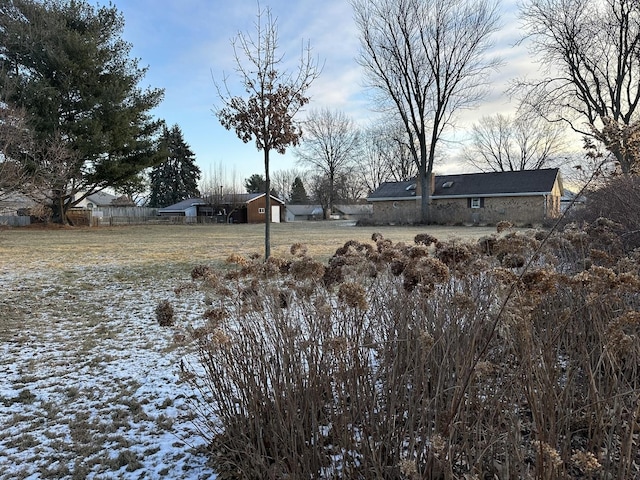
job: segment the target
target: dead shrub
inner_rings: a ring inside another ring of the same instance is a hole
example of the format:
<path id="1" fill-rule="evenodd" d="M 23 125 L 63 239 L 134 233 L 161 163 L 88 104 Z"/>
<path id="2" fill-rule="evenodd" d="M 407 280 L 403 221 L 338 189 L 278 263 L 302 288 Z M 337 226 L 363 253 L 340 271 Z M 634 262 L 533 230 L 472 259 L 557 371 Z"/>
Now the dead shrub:
<path id="1" fill-rule="evenodd" d="M 375 235 L 376 248 L 349 241 L 322 268 L 301 254 L 279 276 L 268 277 L 257 269 L 237 278 L 220 310 L 207 309 L 208 326 L 193 331 L 202 368 L 185 377 L 203 392 L 195 413 L 201 433 L 209 443 L 211 459 L 220 479 L 307 478 L 347 479 L 468 478 L 636 478 L 640 476 L 638 438 L 640 411 L 640 282 L 634 257 L 606 257 L 607 266 L 596 264 L 611 226 L 602 221 L 585 235 L 573 227 L 545 239 L 513 232 L 472 245 L 451 242 L 431 248 L 394 244 Z"/>
<path id="2" fill-rule="evenodd" d="M 505 221 L 501 221 L 497 223 L 496 227 L 497 233 L 501 233 L 506 230 L 513 228 L 513 224 L 511 222 Z"/>
<path id="3" fill-rule="evenodd" d="M 640 246 L 640 175 L 620 175 L 609 178 L 595 189 L 585 192 L 586 202 L 583 207 L 578 208 L 571 212 L 570 219 L 581 225 L 594 225 L 599 219 L 604 218 L 615 224 L 616 237 L 616 243 L 622 246 L 627 253 Z M 611 229 L 611 225 L 607 228 Z"/>
<path id="4" fill-rule="evenodd" d="M 157 321 L 160 326 L 171 326 L 174 324 L 174 320 L 175 314 L 173 305 L 167 300 L 162 300 L 156 307 L 155 312 Z"/>

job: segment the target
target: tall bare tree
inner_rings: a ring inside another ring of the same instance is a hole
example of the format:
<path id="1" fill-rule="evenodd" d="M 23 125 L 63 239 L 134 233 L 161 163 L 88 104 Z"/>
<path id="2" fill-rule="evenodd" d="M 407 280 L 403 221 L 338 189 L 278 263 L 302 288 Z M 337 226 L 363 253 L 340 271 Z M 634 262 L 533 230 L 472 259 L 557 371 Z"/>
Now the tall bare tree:
<path id="1" fill-rule="evenodd" d="M 244 143 L 254 140 L 258 149 L 264 151 L 266 205 L 265 212 L 265 260 L 270 257 L 270 225 L 271 221 L 270 190 L 270 152 L 274 150 L 283 155 L 288 147 L 297 145 L 302 134 L 301 130 L 294 118 L 301 107 L 308 103 L 309 99 L 306 93 L 313 80 L 320 74 L 317 64 L 312 58 L 309 43 L 302 51 L 297 69 L 292 73 L 284 70 L 284 57 L 279 52 L 277 23 L 271 14 L 271 10 L 258 8 L 255 36 L 240 32 L 232 42 L 238 76 L 248 97 L 235 96 L 231 92 L 226 75 L 221 84 L 215 84 L 223 106 L 215 111 L 221 124 L 229 130 L 233 129 Z"/>
<path id="2" fill-rule="evenodd" d="M 204 171 L 199 183 L 198 187 L 203 197 L 212 203 L 219 202 L 221 197 L 228 193 L 240 193 L 244 192 L 241 178 L 234 165 L 229 172 L 227 166 L 224 162 L 220 161 L 214 165 L 211 165 L 207 171 Z"/>
<path id="3" fill-rule="evenodd" d="M 525 0 L 522 6 L 522 17 L 525 23 L 525 34 L 540 65 L 543 76 L 538 79 L 517 81 L 513 91 L 524 92 L 523 101 L 549 120 L 566 123 L 577 133 L 603 143 L 610 150 L 623 174 L 631 171 L 640 154 L 632 149 L 621 149 L 619 143 L 608 137 L 612 131 L 624 129 L 640 119 L 638 108 L 640 99 L 640 2 L 636 0 Z"/>
<path id="4" fill-rule="evenodd" d="M 351 0 L 360 32 L 361 50 L 359 61 L 366 71 L 369 86 L 379 93 L 383 105 L 398 115 L 409 137 L 408 143 L 422 183 L 421 221 L 429 222 L 430 193 L 427 188 L 436 156 L 436 147 L 445 129 L 454 123 L 454 114 L 461 109 L 474 106 L 487 94 L 489 73 L 499 65 L 499 59 L 488 57 L 488 49 L 492 46 L 491 37 L 498 27 L 499 16 L 496 2 L 492 0 Z"/>
<path id="5" fill-rule="evenodd" d="M 417 167 L 411 156 L 407 141 L 407 136 L 404 126 L 392 121 L 378 121 L 363 131 L 361 158 L 356 172 L 359 176 L 363 188 L 369 193 L 375 190 L 381 183 L 389 181 L 403 181 L 416 176 L 417 172 Z"/>
<path id="6" fill-rule="evenodd" d="M 473 125 L 471 135 L 471 144 L 463 150 L 463 157 L 468 164 L 482 171 L 511 171 L 539 169 L 559 163 L 560 155 L 564 148 L 564 135 L 562 126 L 529 116 L 514 117 L 500 114 L 485 116 L 477 123 Z"/>
<path id="7" fill-rule="evenodd" d="M 331 213 L 335 199 L 336 181 L 340 175 L 348 172 L 357 158 L 360 146 L 360 131 L 352 120 L 343 112 L 324 108 L 320 110 L 312 110 L 304 124 L 306 129 L 302 144 L 295 152 L 298 162 L 308 166 L 320 173 L 327 179 L 326 186 L 328 188 L 325 217 Z"/>
<path id="8" fill-rule="evenodd" d="M 210 166 L 208 170 L 204 172 L 200 180 L 198 187 L 201 193 L 201 197 L 210 205 L 215 207 L 214 214 L 218 217 L 225 216 L 225 222 L 229 223 L 234 213 L 245 205 L 246 199 L 244 195 L 245 192 L 242 180 L 234 165 L 230 171 L 222 160 L 217 163 Z"/>

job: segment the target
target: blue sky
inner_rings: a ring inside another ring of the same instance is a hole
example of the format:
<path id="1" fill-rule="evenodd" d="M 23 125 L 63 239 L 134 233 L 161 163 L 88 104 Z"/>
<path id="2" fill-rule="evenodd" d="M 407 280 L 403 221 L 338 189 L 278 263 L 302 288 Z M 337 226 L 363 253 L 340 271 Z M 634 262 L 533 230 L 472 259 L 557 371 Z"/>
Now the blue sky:
<path id="1" fill-rule="evenodd" d="M 124 39 L 133 44 L 132 56 L 140 59 L 141 65 L 149 68 L 142 85 L 165 88 L 165 99 L 153 114 L 172 125 L 179 125 L 204 174 L 221 163 L 229 173 L 233 169 L 242 181 L 253 173 L 264 173 L 263 157 L 253 143 L 244 144 L 234 134 L 221 126 L 211 110 L 219 104 L 213 79 L 221 80 L 224 73 L 230 74 L 230 85 L 234 84 L 234 62 L 231 41 L 240 31 L 253 34 L 258 4 L 254 0 L 116 0 L 114 4 L 123 13 L 125 20 Z M 325 107 L 343 111 L 362 126 L 377 116 L 364 93 L 360 69 L 355 60 L 359 46 L 351 8 L 347 0 L 326 0 L 319 2 L 312 0 L 273 0 L 269 3 L 261 1 L 261 7 L 269 7 L 277 21 L 281 51 L 292 62 L 298 58 L 303 41 L 310 41 L 313 53 L 324 66 L 321 75 L 310 88 L 311 101 L 306 110 Z M 502 0 L 503 28 L 496 37 L 496 51 L 505 61 L 504 67 L 495 75 L 492 95 L 476 110 L 463 113 L 457 136 L 464 137 L 464 129 L 483 116 L 500 112 L 509 113 L 511 106 L 503 93 L 508 80 L 524 73 L 533 67 L 524 47 L 513 46 L 518 37 L 518 22 L 514 15 L 515 0 Z M 295 158 L 289 150 L 284 156 L 274 154 L 271 161 L 271 171 L 296 167 Z M 445 162 L 435 167 L 439 173 L 454 173 L 460 170 L 452 150 Z"/>

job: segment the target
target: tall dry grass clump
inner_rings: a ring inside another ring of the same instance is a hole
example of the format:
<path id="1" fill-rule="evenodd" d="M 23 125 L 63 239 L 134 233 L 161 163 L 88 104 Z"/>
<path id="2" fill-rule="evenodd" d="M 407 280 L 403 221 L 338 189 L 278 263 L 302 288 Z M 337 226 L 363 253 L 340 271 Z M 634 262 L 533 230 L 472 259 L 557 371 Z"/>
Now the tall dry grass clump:
<path id="1" fill-rule="evenodd" d="M 196 406 L 200 431 L 208 441 L 212 461 L 221 479 L 370 479 L 477 479 L 636 478 L 640 475 L 640 341 L 639 252 L 626 253 L 604 219 L 591 229 L 578 230 L 571 226 L 545 240 L 546 233 L 517 234 L 507 229 L 474 243 L 444 242 L 423 234 L 412 245 L 394 243 L 376 234 L 370 243 L 346 242 L 325 266 L 308 257 L 304 246 L 295 245 L 288 259 L 229 258 L 232 268 L 222 271 L 201 268 L 194 274 L 210 299 L 204 324 L 192 331 L 200 358 L 189 378 L 203 394 Z"/>

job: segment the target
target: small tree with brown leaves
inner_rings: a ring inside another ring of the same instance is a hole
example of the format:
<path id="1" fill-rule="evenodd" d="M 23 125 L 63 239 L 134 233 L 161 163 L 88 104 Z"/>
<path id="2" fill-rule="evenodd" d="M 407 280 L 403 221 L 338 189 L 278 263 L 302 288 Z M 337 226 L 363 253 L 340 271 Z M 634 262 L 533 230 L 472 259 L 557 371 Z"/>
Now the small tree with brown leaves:
<path id="1" fill-rule="evenodd" d="M 257 16 L 255 37 L 240 32 L 232 42 L 239 77 L 248 97 L 235 96 L 231 94 L 228 83 L 228 77 L 224 77 L 222 86 L 217 84 L 218 94 L 224 106 L 216 111 L 217 117 L 225 128 L 234 130 L 239 138 L 246 143 L 255 139 L 257 149 L 264 151 L 266 204 L 265 213 L 265 259 L 270 257 L 270 224 L 271 220 L 269 158 L 271 150 L 284 154 L 288 146 L 297 145 L 302 134 L 301 129 L 294 119 L 296 113 L 310 100 L 306 93 L 313 80 L 320 74 L 317 64 L 312 58 L 309 45 L 303 48 L 297 70 L 293 73 L 282 70 L 284 57 L 278 53 L 278 34 L 276 22 L 268 8 L 263 10 L 259 8 Z"/>

